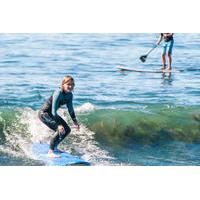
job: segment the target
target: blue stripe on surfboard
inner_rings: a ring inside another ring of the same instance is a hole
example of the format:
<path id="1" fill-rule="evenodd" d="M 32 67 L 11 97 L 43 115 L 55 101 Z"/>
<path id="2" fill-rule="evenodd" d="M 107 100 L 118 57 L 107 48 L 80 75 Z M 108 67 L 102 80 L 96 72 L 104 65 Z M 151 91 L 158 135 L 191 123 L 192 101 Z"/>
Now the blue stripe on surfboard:
<path id="1" fill-rule="evenodd" d="M 54 158 L 49 158 L 47 154 L 49 149 L 49 145 L 48 144 L 40 143 L 33 143 L 32 146 L 32 152 L 35 159 L 42 161 L 47 165 L 54 166 L 62 166 L 77 165 L 81 165 L 88 166 L 92 165 L 88 162 L 83 160 L 76 156 L 74 156 L 66 152 L 62 153 L 57 153 L 62 157 Z"/>

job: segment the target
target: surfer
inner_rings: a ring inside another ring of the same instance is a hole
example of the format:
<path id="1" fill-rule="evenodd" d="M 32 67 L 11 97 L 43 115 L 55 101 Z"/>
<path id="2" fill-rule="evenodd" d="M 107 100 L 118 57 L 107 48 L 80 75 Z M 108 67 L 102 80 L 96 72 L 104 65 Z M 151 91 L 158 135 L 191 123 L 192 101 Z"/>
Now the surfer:
<path id="1" fill-rule="evenodd" d="M 74 80 L 71 76 L 66 76 L 62 81 L 61 86 L 59 89 L 55 90 L 53 94 L 44 104 L 40 110 L 38 114 L 40 120 L 51 129 L 55 132 L 53 136 L 50 141 L 50 145 L 48 153 L 49 158 L 50 157 L 60 157 L 54 153 L 57 152 L 63 152 L 57 148 L 61 141 L 69 134 L 71 130 L 67 123 L 57 114 L 57 110 L 63 105 L 66 105 L 69 113 L 76 129 L 79 130 L 79 125 L 77 121 L 75 113 L 73 107 L 73 95 L 72 91 L 73 91 L 75 85 Z"/>
<path id="2" fill-rule="evenodd" d="M 161 33 L 159 38 L 156 44 L 157 45 L 159 45 L 163 39 L 164 41 L 162 56 L 162 70 L 165 70 L 166 68 L 166 55 L 167 53 L 168 61 L 168 66 L 167 70 L 171 70 L 172 69 L 171 65 L 172 61 L 172 56 L 171 58 L 173 46 L 174 42 L 173 35 L 175 33 Z"/>

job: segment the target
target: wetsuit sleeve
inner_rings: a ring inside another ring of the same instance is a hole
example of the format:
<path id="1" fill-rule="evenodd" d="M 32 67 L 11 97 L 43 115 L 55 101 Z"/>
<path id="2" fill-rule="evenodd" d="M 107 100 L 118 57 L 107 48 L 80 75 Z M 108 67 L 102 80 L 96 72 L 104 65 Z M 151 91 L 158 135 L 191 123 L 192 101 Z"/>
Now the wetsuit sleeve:
<path id="1" fill-rule="evenodd" d="M 73 106 L 73 93 L 70 97 L 70 98 L 67 104 L 68 111 L 70 115 L 72 120 L 73 120 L 73 122 L 77 123 L 77 121 Z"/>
<path id="2" fill-rule="evenodd" d="M 52 114 L 53 116 L 57 116 L 57 111 L 59 104 L 59 96 L 60 92 L 59 91 L 55 91 L 53 94 L 52 107 Z"/>

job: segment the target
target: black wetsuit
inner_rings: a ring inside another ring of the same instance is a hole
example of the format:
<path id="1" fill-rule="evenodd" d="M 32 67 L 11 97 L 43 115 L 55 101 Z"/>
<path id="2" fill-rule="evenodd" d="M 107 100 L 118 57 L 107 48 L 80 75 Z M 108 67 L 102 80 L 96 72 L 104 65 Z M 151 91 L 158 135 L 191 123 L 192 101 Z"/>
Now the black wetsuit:
<path id="1" fill-rule="evenodd" d="M 75 123 L 77 122 L 73 106 L 72 99 L 73 101 L 73 96 L 72 92 L 63 93 L 60 89 L 58 90 L 56 90 L 53 94 L 45 103 L 40 110 L 38 114 L 40 120 L 50 128 L 56 132 L 52 138 L 50 142 L 50 149 L 53 150 L 57 147 L 60 142 L 69 134 L 71 130 L 69 126 L 67 124 L 57 113 L 58 107 L 59 109 L 62 105 L 66 105 L 68 109 L 68 111 L 72 119 Z M 58 126 L 61 125 L 64 127 L 65 131 L 65 133 L 64 134 L 60 134 L 58 131 Z"/>

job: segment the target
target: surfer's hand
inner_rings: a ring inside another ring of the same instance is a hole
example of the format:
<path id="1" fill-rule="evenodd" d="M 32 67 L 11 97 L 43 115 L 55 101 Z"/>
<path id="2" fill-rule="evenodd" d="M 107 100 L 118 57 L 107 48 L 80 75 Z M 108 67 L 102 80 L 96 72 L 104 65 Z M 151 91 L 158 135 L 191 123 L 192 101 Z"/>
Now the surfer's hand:
<path id="1" fill-rule="evenodd" d="M 64 134 L 65 131 L 63 126 L 61 125 L 59 125 L 58 128 L 58 130 L 60 134 Z"/>
<path id="2" fill-rule="evenodd" d="M 74 122 L 74 128 L 78 130 L 79 132 L 80 129 L 80 125 L 76 122 Z"/>

